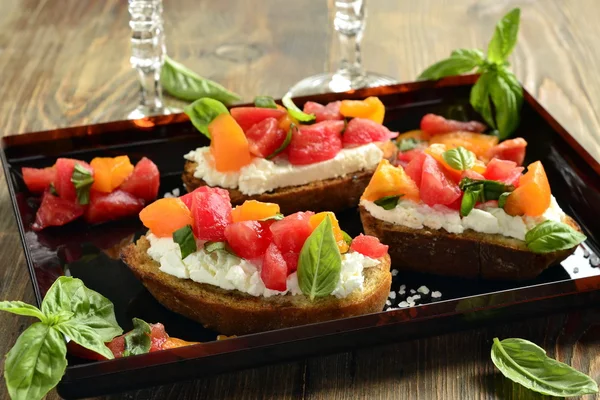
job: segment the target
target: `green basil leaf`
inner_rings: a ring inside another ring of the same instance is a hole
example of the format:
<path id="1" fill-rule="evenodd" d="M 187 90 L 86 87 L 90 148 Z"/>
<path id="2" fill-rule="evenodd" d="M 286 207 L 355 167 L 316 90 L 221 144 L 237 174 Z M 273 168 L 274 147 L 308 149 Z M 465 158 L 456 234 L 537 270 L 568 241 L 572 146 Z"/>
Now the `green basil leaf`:
<path id="1" fill-rule="evenodd" d="M 218 116 L 222 114 L 228 114 L 229 112 L 226 106 L 219 101 L 208 97 L 204 97 L 199 99 L 188 105 L 183 110 L 189 117 L 194 127 L 210 139 L 210 134 L 208 130 L 208 125 Z"/>
<path id="2" fill-rule="evenodd" d="M 142 320 L 137 318 L 133 318 L 134 329 L 124 336 L 125 344 L 125 349 L 122 355 L 125 357 L 133 355 L 145 354 L 149 352 L 151 347 L 151 328 L 149 324 Z"/>
<path id="3" fill-rule="evenodd" d="M 507 185 L 503 183 L 498 181 L 488 180 L 477 180 L 469 178 L 463 178 L 459 183 L 459 188 L 466 192 L 467 189 L 472 186 L 479 186 L 481 183 L 483 186 L 483 190 L 481 200 L 483 202 L 490 200 L 499 200 L 501 195 L 507 192 L 511 192 L 515 189 L 513 185 Z"/>
<path id="4" fill-rule="evenodd" d="M 494 337 L 491 352 L 492 361 L 505 377 L 536 392 L 552 396 L 567 397 L 598 393 L 598 386 L 596 382 L 586 375 L 565 364 L 548 357 L 543 349 L 533 343 L 523 339 L 511 338 L 500 341 Z"/>
<path id="5" fill-rule="evenodd" d="M 461 201 L 460 212 L 461 216 L 465 217 L 470 214 L 477 202 L 482 200 L 483 190 L 483 184 L 478 184 L 467 187 L 464 193 L 463 197 Z"/>
<path id="6" fill-rule="evenodd" d="M 523 91 L 521 86 L 514 75 L 510 71 L 504 70 L 500 70 L 495 81 L 493 81 L 490 87 L 490 94 L 495 110 L 495 117 L 500 140 L 506 139 L 515 131 L 519 124 L 520 120 L 520 112 L 523 102 Z"/>
<path id="7" fill-rule="evenodd" d="M 452 52 L 450 57 L 440 61 L 432 65 L 422 72 L 418 79 L 419 80 L 436 80 L 444 77 L 463 74 L 469 72 L 484 62 L 483 53 L 477 49 L 459 49 Z"/>
<path id="8" fill-rule="evenodd" d="M 442 154 L 443 160 L 455 170 L 463 171 L 472 168 L 475 163 L 476 158 L 474 153 L 461 146 L 453 148 L 446 151 Z"/>
<path id="9" fill-rule="evenodd" d="M 274 100 L 271 96 L 256 96 L 254 100 L 254 103 L 255 107 L 277 109 L 277 106 Z"/>
<path id="10" fill-rule="evenodd" d="M 375 204 L 381 207 L 386 210 L 390 210 L 395 208 L 396 207 L 399 200 L 403 195 L 392 195 L 390 196 L 385 196 L 381 198 L 374 201 L 374 205 Z"/>
<path id="11" fill-rule="evenodd" d="M 192 226 L 188 225 L 176 230 L 172 235 L 174 242 L 178 244 L 181 252 L 182 259 L 184 259 L 191 254 L 197 251 L 197 247 L 196 240 L 193 233 Z"/>
<path id="12" fill-rule="evenodd" d="M 487 58 L 489 61 L 497 64 L 504 64 L 516 45 L 520 21 L 520 8 L 515 8 L 508 13 L 497 23 L 494 34 L 488 45 Z"/>
<path id="13" fill-rule="evenodd" d="M 297 272 L 299 286 L 302 292 L 312 300 L 316 297 L 323 297 L 331 294 L 335 288 L 340 277 L 342 259 L 333 232 L 331 219 L 328 215 L 311 234 L 305 242 L 300 253 Z"/>
<path id="14" fill-rule="evenodd" d="M 293 135 L 294 130 L 295 130 L 299 129 L 294 125 L 296 124 L 291 124 L 289 129 L 283 142 L 273 153 L 266 157 L 267 159 L 271 159 L 278 155 L 279 154 L 287 148 L 291 142 Z"/>
<path id="15" fill-rule="evenodd" d="M 282 100 L 283 105 L 285 106 L 291 116 L 300 122 L 304 122 L 306 123 L 314 121 L 316 117 L 314 114 L 309 114 L 305 113 L 297 107 L 291 98 L 292 95 L 286 94 Z"/>
<path id="16" fill-rule="evenodd" d="M 95 330 L 81 323 L 76 318 L 53 326 L 57 330 L 76 343 L 87 349 L 99 354 L 108 359 L 113 359 L 114 357 L 113 353 L 105 344 L 105 343 Z"/>
<path id="17" fill-rule="evenodd" d="M 186 101 L 194 101 L 204 97 L 212 98 L 226 104 L 230 104 L 241 99 L 237 94 L 228 90 L 221 85 L 215 82 L 201 77 L 186 67 L 165 55 L 164 63 L 161 70 L 160 79 L 161 86 L 172 96 Z"/>
<path id="18" fill-rule="evenodd" d="M 343 239 L 348 246 L 350 246 L 351 245 L 353 240 L 351 236 L 349 234 L 342 230 Z"/>
<path id="19" fill-rule="evenodd" d="M 496 128 L 496 122 L 493 116 L 490 101 L 490 86 L 492 81 L 496 79 L 496 71 L 484 70 L 471 90 L 470 95 L 470 103 L 476 112 L 477 111 L 491 128 Z"/>
<path id="20" fill-rule="evenodd" d="M 38 318 L 41 322 L 46 322 L 47 318 L 41 310 L 34 306 L 20 301 L 0 301 L 0 311 L 4 311 L 19 315 L 33 317 Z"/>
<path id="21" fill-rule="evenodd" d="M 267 221 L 271 220 L 278 221 L 283 219 L 284 217 L 285 216 L 281 213 L 278 213 L 274 215 L 266 218 L 260 219 L 257 221 Z M 223 242 L 214 242 L 217 243 L 225 243 Z"/>
<path id="22" fill-rule="evenodd" d="M 504 208 L 504 206 L 508 197 L 510 194 L 510 192 L 505 192 L 501 194 L 498 199 L 498 207 L 500 208 Z"/>
<path id="23" fill-rule="evenodd" d="M 76 163 L 71 178 L 71 182 L 75 185 L 76 191 L 78 204 L 84 205 L 89 204 L 89 196 L 91 187 L 94 182 L 94 178 L 92 173 L 81 165 L 82 164 Z"/>
<path id="24" fill-rule="evenodd" d="M 547 220 L 528 231 L 525 236 L 526 245 L 529 250 L 535 253 L 545 253 L 573 248 L 587 239 L 585 235 L 575 230 L 566 224 L 559 222 Z"/>
<path id="25" fill-rule="evenodd" d="M 57 197 L 58 197 L 58 193 L 57 193 L 54 183 L 51 183 L 49 186 L 49 190 L 51 194 Z"/>
<path id="26" fill-rule="evenodd" d="M 52 388 L 56 386 L 64 374 L 67 365 L 66 354 L 66 345 L 63 335 L 52 327 L 40 322 L 36 322 L 26 329 L 19 337 L 11 350 L 7 353 L 4 368 L 4 375 L 7 389 L 12 400 L 35 400 L 42 399 Z"/>
<path id="27" fill-rule="evenodd" d="M 41 311 L 46 315 L 58 314 L 62 311 L 69 311 L 73 313 L 73 318 L 76 319 L 78 324 L 84 325 L 96 331 L 101 338 L 103 342 L 108 342 L 123 332 L 117 323 L 114 312 L 114 306 L 111 301 L 98 293 L 87 288 L 80 279 L 62 276 L 56 280 L 47 293 L 42 303 Z"/>
<path id="28" fill-rule="evenodd" d="M 422 142 L 414 138 L 406 138 L 408 139 L 403 139 L 399 142 L 396 143 L 398 148 L 401 152 L 403 152 L 411 150 L 417 147 L 417 146 Z"/>
<path id="29" fill-rule="evenodd" d="M 233 255 L 236 255 L 233 250 L 229 245 L 227 242 L 221 241 L 207 241 L 204 245 L 204 249 L 207 253 L 211 253 L 215 251 L 219 251 L 220 250 L 225 251 Z"/>

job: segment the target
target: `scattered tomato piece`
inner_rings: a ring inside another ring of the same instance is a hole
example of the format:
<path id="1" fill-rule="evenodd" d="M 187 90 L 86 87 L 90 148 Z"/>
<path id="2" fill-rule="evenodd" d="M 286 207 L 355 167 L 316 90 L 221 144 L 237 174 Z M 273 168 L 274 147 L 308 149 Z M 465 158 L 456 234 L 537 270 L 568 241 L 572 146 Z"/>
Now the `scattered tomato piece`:
<path id="1" fill-rule="evenodd" d="M 245 132 L 249 145 L 249 151 L 255 156 L 265 158 L 273 154 L 283 143 L 287 135 L 287 131 L 280 128 L 276 119 L 269 117 L 258 123 Z"/>
<path id="2" fill-rule="evenodd" d="M 331 159 L 335 157 L 342 148 L 342 140 L 341 133 L 344 128 L 344 121 L 324 121 L 311 125 L 302 126 L 298 129 L 294 130 L 292 140 L 288 148 L 288 156 L 289 162 L 293 165 L 301 165 L 310 164 Z"/>
<path id="3" fill-rule="evenodd" d="M 261 202 L 254 200 L 246 200 L 243 204 L 236 207 L 232 210 L 232 218 L 233 222 L 248 221 L 264 219 L 274 216 L 280 212 L 280 208 L 278 204 L 272 203 Z"/>
<path id="4" fill-rule="evenodd" d="M 363 254 L 364 256 L 376 259 L 384 256 L 387 254 L 389 246 L 387 245 L 381 244 L 378 238 L 372 236 L 360 234 L 360 235 L 354 238 L 351 244 L 350 249 L 353 251 Z"/>
<path id="5" fill-rule="evenodd" d="M 174 198 L 164 198 L 158 200 L 144 208 L 139 215 L 142 222 L 153 234 L 159 237 L 170 237 L 177 230 L 187 225 L 193 225 L 194 222 L 192 218 L 191 213 L 187 206 L 179 199 Z"/>
<path id="6" fill-rule="evenodd" d="M 211 137 L 210 151 L 214 159 L 215 169 L 220 172 L 229 172 L 236 171 L 249 164 L 252 160 L 252 156 L 249 150 L 249 145 L 244 132 L 232 116 L 228 114 L 220 114 L 207 126 Z M 278 111 L 279 110 L 267 109 L 266 110 Z"/>
<path id="7" fill-rule="evenodd" d="M 493 180 L 502 182 L 506 184 L 518 186 L 519 180 L 524 169 L 523 167 L 518 167 L 514 161 L 503 160 L 495 158 L 490 161 L 484 174 L 485 179 Z"/>
<path id="8" fill-rule="evenodd" d="M 240 222 L 235 222 L 227 226 L 225 230 L 225 237 L 228 243 L 235 253 L 242 258 L 250 260 L 257 259 L 263 256 L 272 239 L 272 234 L 269 228 L 268 223 L 255 221 L 244 221 Z"/>
<path id="9" fill-rule="evenodd" d="M 391 165 L 387 159 L 383 159 L 379 164 L 375 172 L 363 194 L 362 198 L 370 201 L 374 201 L 387 196 L 403 195 L 402 199 L 409 199 L 416 202 L 419 202 L 419 189 L 415 183 L 406 173 L 403 168 Z"/>
<path id="10" fill-rule="evenodd" d="M 444 118 L 442 116 L 430 113 L 425 115 L 422 119 L 420 125 L 420 129 L 430 135 L 435 135 L 460 131 L 465 131 L 481 133 L 485 131 L 486 127 L 483 123 L 476 121 L 463 122 Z"/>
<path id="11" fill-rule="evenodd" d="M 543 214 L 550 205 L 551 201 L 551 193 L 549 183 L 544 168 L 540 161 L 536 161 L 528 166 L 527 172 L 519 178 L 519 187 L 514 190 L 507 198 L 504 207 L 505 212 L 510 215 L 519 215 L 538 216 Z"/>
<path id="12" fill-rule="evenodd" d="M 342 138 L 344 146 L 353 145 L 360 145 L 375 142 L 382 142 L 387 141 L 398 135 L 390 131 L 384 126 L 371 120 L 362 118 L 353 118 L 347 125 Z"/>
<path id="13" fill-rule="evenodd" d="M 274 222 L 270 227 L 273 237 L 273 242 L 281 252 L 286 262 L 289 274 L 294 272 L 297 268 L 299 254 L 307 238 L 313 232 L 309 222 L 310 218 L 314 213 L 309 211 L 307 212 L 299 212 L 286 216 L 283 220 Z"/>
<path id="14" fill-rule="evenodd" d="M 437 204 L 445 205 L 449 205 L 453 203 L 461 196 L 462 192 L 456 183 L 446 175 L 442 166 L 430 155 L 426 155 L 423 165 L 420 192 L 421 199 L 426 205 L 433 206 Z"/>
<path id="15" fill-rule="evenodd" d="M 454 180 L 455 182 L 459 182 L 461 177 L 462 171 L 453 168 L 445 161 L 442 154 L 448 150 L 447 146 L 443 144 L 431 144 L 426 150 L 425 148 L 425 153 L 431 156 L 438 162 L 442 165 L 444 169 L 448 176 Z"/>
<path id="16" fill-rule="evenodd" d="M 364 118 L 369 119 L 379 124 L 382 124 L 385 116 L 385 107 L 378 97 L 370 97 L 364 100 L 345 100 L 341 101 L 340 112 L 344 117 L 353 118 Z"/>
<path id="17" fill-rule="evenodd" d="M 192 198 L 192 206 L 191 211 L 194 222 L 193 225 L 194 234 L 199 240 L 225 241 L 225 230 L 228 225 L 232 223 L 232 218 L 231 214 L 232 208 L 229 197 L 225 198 L 220 192 L 209 188 L 209 191 L 204 191 L 194 192 Z"/>
<path id="18" fill-rule="evenodd" d="M 446 133 L 433 136 L 430 140 L 430 144 L 434 144 L 437 143 L 446 145 L 448 149 L 449 149 L 461 146 L 473 152 L 477 157 L 486 158 L 490 149 L 498 143 L 498 138 L 495 136 L 470 132 L 461 131 L 459 132 Z"/>
<path id="19" fill-rule="evenodd" d="M 279 291 L 285 291 L 287 287 L 288 266 L 279 248 L 273 242 L 267 248 L 261 270 L 261 277 L 267 289 Z"/>
<path id="20" fill-rule="evenodd" d="M 200 186 L 193 191 L 184 195 L 180 196 L 179 199 L 191 210 L 192 206 L 192 202 L 194 193 L 205 192 L 213 192 L 218 194 L 227 201 L 230 201 L 230 197 L 229 192 L 225 189 L 217 187 L 204 186 Z"/>
<path id="21" fill-rule="evenodd" d="M 287 110 L 278 108 L 278 109 L 254 107 L 235 107 L 230 110 L 231 115 L 244 132 L 246 132 L 256 124 L 267 118 L 273 118 L 278 119 L 287 114 Z"/>
<path id="22" fill-rule="evenodd" d="M 71 180 L 73 173 L 76 164 L 80 164 L 83 168 L 88 170 L 93 175 L 94 171 L 90 165 L 83 161 L 72 159 L 58 158 L 55 165 L 56 173 L 54 184 L 56 191 L 60 197 L 69 200 L 75 200 L 77 192 L 74 185 Z"/>
<path id="23" fill-rule="evenodd" d="M 524 162 L 527 143 L 523 138 L 515 138 L 513 139 L 506 140 L 498 144 L 491 148 L 488 154 L 489 159 L 497 158 L 503 160 L 507 160 L 515 162 L 517 165 L 521 166 Z"/>
<path id="24" fill-rule="evenodd" d="M 46 191 L 43 196 L 40 207 L 37 212 L 35 221 L 32 227 L 33 230 L 38 231 L 50 226 L 61 226 L 70 222 L 84 214 L 84 207 L 77 203 L 75 199 L 66 199 L 55 196 L 48 191 Z"/>
<path id="25" fill-rule="evenodd" d="M 92 190 L 90 194 L 90 202 L 84 214 L 84 219 L 89 223 L 96 224 L 132 216 L 137 214 L 143 209 L 144 205 L 143 201 L 126 192 L 121 190 L 117 190 L 110 193 L 103 193 Z"/>
<path id="26" fill-rule="evenodd" d="M 337 101 L 331 102 L 324 106 L 315 102 L 309 101 L 304 104 L 303 111 L 308 114 L 314 114 L 316 118 L 314 122 L 321 122 L 327 120 L 341 120 L 344 118 L 340 112 L 341 101 Z"/>
<path id="27" fill-rule="evenodd" d="M 312 230 L 316 229 L 319 224 L 329 215 L 332 225 L 334 237 L 338 246 L 340 253 L 344 253 L 348 251 L 348 244 L 345 242 L 343 234 L 338 221 L 334 213 L 332 212 L 320 212 L 310 217 L 309 222 Z"/>
<path id="28" fill-rule="evenodd" d="M 128 156 L 111 157 L 97 157 L 92 160 L 90 164 L 94 171 L 94 182 L 92 186 L 92 189 L 100 192 L 109 193 L 118 187 L 130 176 L 134 169 L 134 167 L 131 163 Z"/>
<path id="29" fill-rule="evenodd" d="M 282 129 L 287 133 L 291 127 L 292 124 L 296 125 L 294 126 L 298 126 L 300 125 L 299 121 L 292 117 L 286 112 L 286 114 L 278 119 L 278 127 Z"/>
<path id="30" fill-rule="evenodd" d="M 135 166 L 132 173 L 120 187 L 120 189 L 131 194 L 136 197 L 142 199 L 147 204 L 156 199 L 158 194 L 160 183 L 160 173 L 157 166 L 150 159 L 143 157 Z"/>
<path id="31" fill-rule="evenodd" d="M 423 164 L 427 155 L 422 151 L 416 154 L 404 169 L 407 174 L 415 183 L 420 188 L 421 183 Z"/>
<path id="32" fill-rule="evenodd" d="M 22 167 L 22 173 L 23 179 L 28 189 L 31 193 L 38 194 L 43 193 L 54 181 L 56 173 L 55 167 L 53 165 L 52 167 L 42 168 L 34 168 Z"/>

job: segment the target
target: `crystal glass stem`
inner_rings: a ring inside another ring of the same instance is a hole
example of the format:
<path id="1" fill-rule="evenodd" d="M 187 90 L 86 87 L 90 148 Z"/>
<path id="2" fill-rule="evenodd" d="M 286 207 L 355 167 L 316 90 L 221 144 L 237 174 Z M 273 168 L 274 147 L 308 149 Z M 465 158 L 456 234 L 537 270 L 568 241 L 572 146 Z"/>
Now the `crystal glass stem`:
<path id="1" fill-rule="evenodd" d="M 359 78 L 365 74 L 362 67 L 361 50 L 360 48 L 365 25 L 365 0 L 336 0 L 334 3 L 335 8 L 334 27 L 337 33 L 340 44 L 340 61 L 338 69 L 336 73 L 350 80 Z"/>

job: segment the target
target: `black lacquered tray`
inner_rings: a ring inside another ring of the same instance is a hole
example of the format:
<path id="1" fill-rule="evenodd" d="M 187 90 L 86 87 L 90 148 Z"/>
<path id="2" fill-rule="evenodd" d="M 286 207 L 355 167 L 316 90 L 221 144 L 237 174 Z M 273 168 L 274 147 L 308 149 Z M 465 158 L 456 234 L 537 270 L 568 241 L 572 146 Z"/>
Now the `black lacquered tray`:
<path id="1" fill-rule="evenodd" d="M 26 192 L 20 172 L 22 166 L 45 167 L 53 164 L 57 157 L 71 157 L 88 161 L 97 156 L 129 155 L 134 163 L 145 155 L 157 164 L 161 172 L 161 194 L 184 189 L 180 179 L 185 152 L 208 143 L 191 125 L 185 115 L 180 114 L 133 121 L 123 121 L 5 137 L 2 141 L 1 157 L 38 304 L 56 277 L 67 274 L 82 279 L 87 286 L 103 294 L 114 303 L 119 324 L 126 330 L 131 329 L 131 317 L 163 323 L 170 335 L 204 344 L 104 362 L 86 362 L 71 358 L 65 375 L 58 387 L 59 394 L 67 398 L 87 397 L 165 383 L 269 363 L 458 330 L 571 307 L 582 307 L 600 300 L 600 268 L 596 267 L 600 250 L 600 165 L 526 92 L 521 124 L 516 134 L 528 140 L 527 161 L 542 160 L 559 205 L 580 224 L 588 239 L 568 260 L 547 270 L 535 280 L 524 282 L 490 282 L 443 278 L 413 273 L 400 273 L 394 277 L 392 290 L 396 292 L 405 284 L 407 292 L 423 285 L 442 296 L 415 307 L 396 309 L 358 317 L 216 341 L 216 333 L 167 310 L 155 301 L 119 258 L 119 249 L 144 233 L 141 223 L 134 219 L 90 227 L 81 222 L 36 233 L 29 229 L 39 202 Z M 306 99 L 323 103 L 340 99 L 359 99 L 378 95 L 387 107 L 385 124 L 392 130 L 402 132 L 418 128 L 422 115 L 432 112 L 456 119 L 477 117 L 469 105 L 469 92 L 476 76 L 463 76 L 432 82 L 409 83 L 339 94 L 327 94 L 296 99 L 300 107 Z M 337 215 L 344 230 L 354 236 L 362 231 L 357 209 Z M 391 305 L 396 306 L 400 299 L 398 295 Z"/>

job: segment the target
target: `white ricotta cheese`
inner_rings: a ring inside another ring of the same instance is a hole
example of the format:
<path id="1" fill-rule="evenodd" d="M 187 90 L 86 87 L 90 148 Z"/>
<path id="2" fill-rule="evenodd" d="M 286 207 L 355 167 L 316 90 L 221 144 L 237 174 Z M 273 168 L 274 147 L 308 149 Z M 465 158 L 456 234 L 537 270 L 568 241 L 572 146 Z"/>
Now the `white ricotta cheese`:
<path id="1" fill-rule="evenodd" d="M 519 216 L 511 216 L 507 214 L 501 208 L 486 206 L 481 209 L 475 208 L 465 217 L 461 217 L 458 211 L 439 205 L 430 207 L 422 203 L 418 203 L 408 200 L 399 201 L 394 209 L 386 210 L 370 201 L 361 200 L 361 205 L 374 217 L 381 220 L 415 229 L 420 229 L 424 227 L 437 230 L 442 228 L 451 233 L 462 233 L 466 228 L 479 232 L 491 234 L 499 234 L 525 241 L 525 235 L 527 231 L 543 221 L 550 220 L 560 222 L 565 214 L 552 195 L 550 207 L 539 217 Z"/>
<path id="2" fill-rule="evenodd" d="M 295 272 L 288 276 L 285 291 L 275 291 L 266 288 L 260 276 L 260 266 L 254 264 L 224 251 L 215 251 L 209 254 L 203 250 L 198 251 L 181 260 L 181 253 L 178 245 L 170 238 L 160 238 L 150 233 L 146 236 L 151 245 L 147 252 L 150 257 L 160 264 L 160 271 L 181 279 L 190 279 L 196 282 L 209 284 L 228 290 L 235 290 L 255 296 L 263 296 L 267 297 L 287 294 L 298 295 L 302 294 L 298 284 L 298 278 Z M 353 252 L 342 255 L 342 264 L 340 278 L 332 294 L 340 299 L 346 297 L 355 290 L 362 290 L 364 281 L 363 269 L 378 265 L 380 261 L 364 256 L 359 253 Z"/>
<path id="3" fill-rule="evenodd" d="M 204 180 L 208 185 L 226 188 L 236 188 L 246 195 L 252 195 L 264 193 L 282 187 L 303 185 L 314 181 L 335 178 L 363 170 L 374 169 L 383 157 L 383 152 L 374 142 L 354 148 L 344 148 L 332 159 L 307 165 L 297 166 L 292 165 L 286 160 L 273 161 L 257 157 L 248 165 L 235 172 L 219 172 L 214 167 L 214 162 L 208 147 L 202 147 L 188 153 L 183 158 L 198 163 L 193 177 Z"/>

